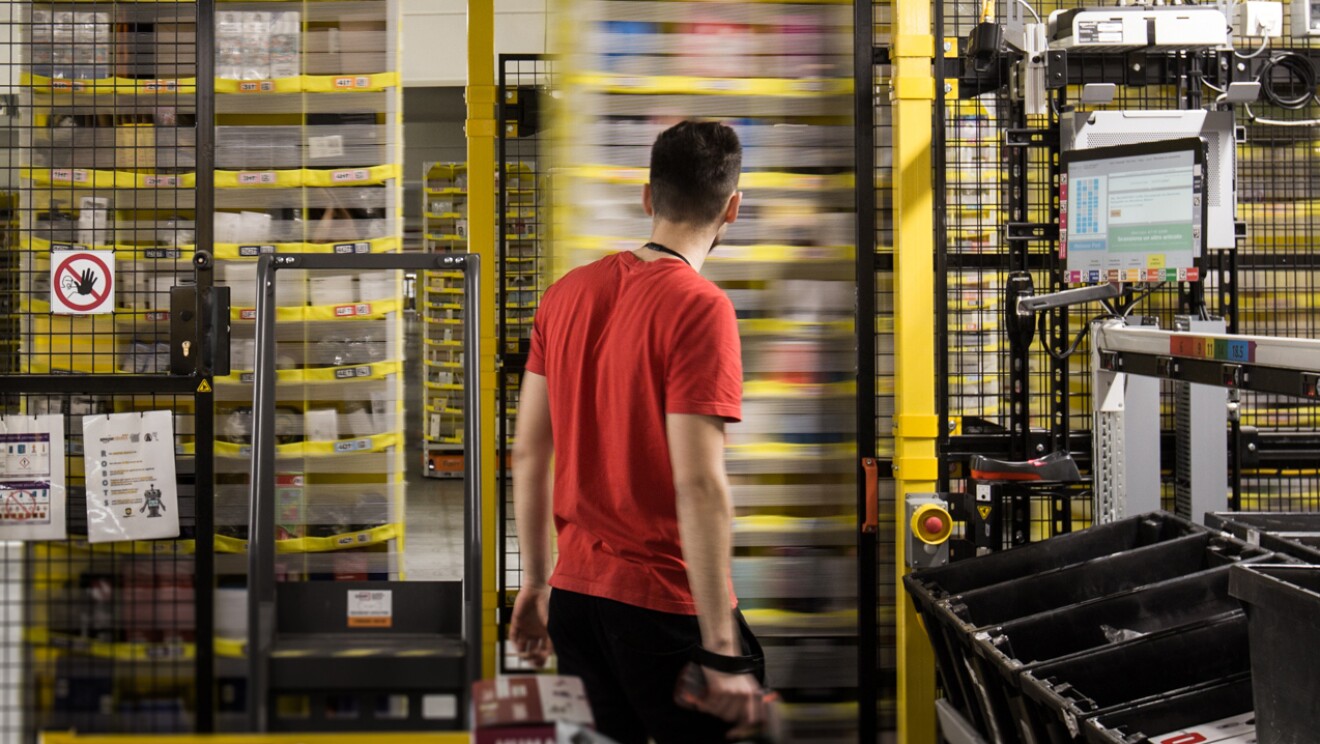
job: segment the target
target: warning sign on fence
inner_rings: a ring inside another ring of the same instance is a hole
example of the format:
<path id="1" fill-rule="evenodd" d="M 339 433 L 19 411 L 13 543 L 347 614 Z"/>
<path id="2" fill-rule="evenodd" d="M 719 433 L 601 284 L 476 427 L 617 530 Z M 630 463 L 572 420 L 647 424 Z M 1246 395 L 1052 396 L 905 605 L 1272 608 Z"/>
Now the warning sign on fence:
<path id="1" fill-rule="evenodd" d="M 56 314 L 92 314 L 111 313 L 114 308 L 114 253 L 110 251 L 51 251 L 51 311 Z"/>

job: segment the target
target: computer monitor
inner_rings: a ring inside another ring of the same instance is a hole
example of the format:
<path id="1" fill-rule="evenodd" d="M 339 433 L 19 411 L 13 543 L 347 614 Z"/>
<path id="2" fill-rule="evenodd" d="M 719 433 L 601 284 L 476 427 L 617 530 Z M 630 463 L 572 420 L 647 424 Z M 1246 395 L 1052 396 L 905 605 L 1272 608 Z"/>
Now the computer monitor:
<path id="1" fill-rule="evenodd" d="M 1061 160 L 1060 207 L 1060 258 L 1066 261 L 1066 276 L 1068 283 L 1196 281 L 1201 277 L 1195 260 L 1204 253 L 1206 241 L 1206 143 L 1201 138 L 1185 138 L 1063 152 Z"/>

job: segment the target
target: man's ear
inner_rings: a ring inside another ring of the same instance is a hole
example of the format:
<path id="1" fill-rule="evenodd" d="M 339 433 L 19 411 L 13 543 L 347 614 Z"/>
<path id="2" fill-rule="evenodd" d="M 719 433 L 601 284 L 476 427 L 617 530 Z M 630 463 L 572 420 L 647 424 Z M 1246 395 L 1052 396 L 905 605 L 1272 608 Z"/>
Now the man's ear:
<path id="1" fill-rule="evenodd" d="M 725 209 L 723 222 L 727 224 L 735 222 L 738 218 L 742 197 L 741 191 L 735 191 L 730 197 Z"/>
<path id="2" fill-rule="evenodd" d="M 649 217 L 654 217 L 654 210 L 652 200 L 652 191 L 650 182 L 643 185 L 642 196 L 642 204 L 645 214 Z"/>

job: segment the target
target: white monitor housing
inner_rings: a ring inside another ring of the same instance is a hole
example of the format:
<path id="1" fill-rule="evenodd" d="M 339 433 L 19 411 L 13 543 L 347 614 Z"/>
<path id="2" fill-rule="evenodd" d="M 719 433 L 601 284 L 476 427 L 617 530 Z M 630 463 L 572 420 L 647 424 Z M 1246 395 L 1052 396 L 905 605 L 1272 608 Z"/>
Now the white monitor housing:
<path id="1" fill-rule="evenodd" d="M 1206 249 L 1231 249 L 1235 243 L 1235 141 L 1233 113 L 1226 111 L 1184 110 L 1131 110 L 1127 111 L 1078 111 L 1065 113 L 1061 119 L 1062 146 L 1064 150 L 1085 149 L 1200 136 L 1208 144 L 1206 194 L 1208 207 Z"/>

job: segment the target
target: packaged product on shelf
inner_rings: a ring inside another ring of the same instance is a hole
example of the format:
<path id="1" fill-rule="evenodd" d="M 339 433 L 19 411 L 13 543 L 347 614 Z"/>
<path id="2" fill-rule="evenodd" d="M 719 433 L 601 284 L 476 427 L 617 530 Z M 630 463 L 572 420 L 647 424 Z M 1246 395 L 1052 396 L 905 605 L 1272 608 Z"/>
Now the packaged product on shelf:
<path id="1" fill-rule="evenodd" d="M 54 41 L 54 15 L 50 9 L 32 8 L 28 30 L 29 38 L 29 55 L 28 62 L 34 75 L 53 77 Z"/>
<path id="2" fill-rule="evenodd" d="M 216 32 L 215 36 L 216 52 L 216 74 L 219 79 L 238 80 L 243 79 L 244 59 L 244 13 L 237 11 L 217 11 L 216 16 Z"/>
<path id="3" fill-rule="evenodd" d="M 392 299 L 397 296 L 397 272 L 383 271 L 381 272 L 362 272 L 358 274 L 357 295 L 357 300 L 361 302 L 381 301 Z"/>
<path id="4" fill-rule="evenodd" d="M 356 437 L 367 436 L 387 430 L 378 428 L 373 425 L 371 412 L 366 402 L 358 401 L 353 401 L 347 404 L 345 418 L 348 436 Z"/>
<path id="5" fill-rule="evenodd" d="M 345 151 L 343 134 L 329 134 L 313 136 L 309 134 L 307 138 L 307 157 L 310 162 L 331 160 L 343 157 Z"/>
<path id="6" fill-rule="evenodd" d="M 196 242 L 195 231 L 195 223 L 191 220 L 179 218 L 170 218 L 165 220 L 163 226 L 159 231 L 163 244 L 173 247 L 193 246 Z"/>
<path id="7" fill-rule="evenodd" d="M 165 342 L 134 341 L 121 359 L 120 370 L 125 373 L 144 374 L 153 374 L 166 372 L 170 369 L 169 350 L 169 344 Z"/>
<path id="8" fill-rule="evenodd" d="M 310 304 L 314 306 L 323 306 L 347 304 L 355 301 L 353 279 L 352 275 L 338 275 L 321 272 L 308 277 Z"/>
<path id="9" fill-rule="evenodd" d="M 111 200 L 107 197 L 83 197 L 80 201 L 79 205 L 78 228 L 77 239 L 80 244 L 91 246 L 103 246 L 113 244 L 113 239 L 109 224 L 110 222 L 109 211 L 111 207 Z"/>
<path id="10" fill-rule="evenodd" d="M 239 308 L 255 307 L 257 290 L 256 283 L 257 264 L 253 262 L 235 262 L 219 263 L 215 270 L 215 279 L 217 283 L 229 287 L 231 307 Z M 251 369 L 251 366 L 238 366 L 237 359 L 232 360 L 236 369 Z M 237 341 L 233 352 L 238 353 L 240 349 Z"/>
<path id="11" fill-rule="evenodd" d="M 110 77 L 110 29 L 109 14 L 102 12 L 80 12 L 73 13 L 71 32 L 68 39 L 71 45 L 72 65 L 70 77 L 77 79 L 100 79 Z"/>
<path id="12" fill-rule="evenodd" d="M 317 441 L 321 442 L 334 441 L 340 439 L 339 418 L 338 411 L 334 409 L 309 409 L 305 415 L 306 436 L 309 441 Z"/>
<path id="13" fill-rule="evenodd" d="M 157 166 L 156 159 L 156 145 L 155 128 L 149 123 L 118 124 L 114 129 L 115 137 L 115 168 L 121 170 L 155 170 Z"/>
<path id="14" fill-rule="evenodd" d="M 262 243 L 270 241 L 273 216 L 264 212 L 244 211 L 240 213 L 239 233 L 237 242 L 248 243 Z"/>
<path id="15" fill-rule="evenodd" d="M 244 12 L 242 19 L 242 80 L 265 80 L 271 78 L 271 68 L 270 39 L 272 31 L 272 13 L 265 11 Z"/>
<path id="16" fill-rule="evenodd" d="M 52 50 L 52 60 L 51 77 L 58 79 L 71 79 L 76 77 L 75 72 L 73 46 L 75 30 L 75 13 L 70 11 L 57 11 L 53 13 Z"/>
<path id="17" fill-rule="evenodd" d="M 269 40 L 269 76 L 274 79 L 294 77 L 299 74 L 301 15 L 296 11 L 272 12 Z"/>
<path id="18" fill-rule="evenodd" d="M 153 67 L 148 78 L 167 80 L 192 77 L 196 74 L 196 50 L 197 30 L 195 17 L 187 11 L 183 11 L 173 18 L 162 18 L 155 23 L 150 53 Z"/>
<path id="19" fill-rule="evenodd" d="M 283 540 L 300 538 L 307 535 L 307 524 L 304 476 L 300 473 L 276 473 L 276 527 L 277 539 Z"/>
<path id="20" fill-rule="evenodd" d="M 374 390 L 371 394 L 371 412 L 374 429 L 379 432 L 390 431 L 395 429 L 397 425 L 397 412 L 398 402 L 392 393 Z"/>

